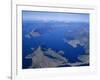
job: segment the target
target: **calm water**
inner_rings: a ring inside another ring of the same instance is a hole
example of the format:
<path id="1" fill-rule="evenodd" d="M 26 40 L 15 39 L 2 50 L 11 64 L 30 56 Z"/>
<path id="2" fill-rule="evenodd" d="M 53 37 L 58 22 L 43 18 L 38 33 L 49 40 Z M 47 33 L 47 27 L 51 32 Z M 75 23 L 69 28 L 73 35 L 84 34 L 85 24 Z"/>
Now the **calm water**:
<path id="1" fill-rule="evenodd" d="M 68 60 L 69 59 L 70 62 L 73 63 L 78 61 L 77 58 L 80 54 L 81 55 L 85 53 L 85 50 L 83 46 L 77 45 L 77 47 L 75 48 L 68 44 L 64 42 L 64 38 L 66 38 L 68 40 L 72 40 L 77 36 L 78 36 L 79 33 L 77 32 L 84 28 L 80 27 L 83 26 L 85 26 L 83 27 L 87 29 L 88 32 L 88 25 L 89 27 L 88 23 L 79 23 L 81 22 L 77 23 L 79 22 L 75 23 L 69 23 L 53 22 L 46 22 L 46 23 L 38 21 L 33 21 L 35 22 L 23 22 L 22 35 L 22 54 L 23 52 L 22 57 L 22 64 L 23 64 L 22 68 L 28 68 L 31 64 L 32 60 L 31 62 L 31 59 L 25 59 L 25 58 L 27 55 L 32 53 L 32 49 L 30 48 L 37 48 L 38 46 L 42 46 L 42 48 L 46 48 L 46 49 L 50 48 L 56 51 L 57 52 L 61 50 L 64 51 L 65 55 L 64 53 L 64 58 L 65 56 Z M 32 29 L 37 29 L 37 32 L 41 33 L 41 36 L 37 37 L 26 38 L 25 35 L 30 32 L 31 32 Z M 78 29 L 78 31 L 76 32 L 73 31 L 76 30 Z M 85 33 L 83 36 L 86 35 Z M 68 66 L 67 64 L 66 66 Z"/>

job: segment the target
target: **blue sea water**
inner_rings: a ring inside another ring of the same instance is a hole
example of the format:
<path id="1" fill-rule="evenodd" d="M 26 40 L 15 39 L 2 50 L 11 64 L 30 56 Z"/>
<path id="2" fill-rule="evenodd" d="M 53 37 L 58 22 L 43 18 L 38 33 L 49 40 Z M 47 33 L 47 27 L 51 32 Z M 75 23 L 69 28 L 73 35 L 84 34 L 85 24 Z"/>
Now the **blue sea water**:
<path id="1" fill-rule="evenodd" d="M 25 58 L 27 55 L 32 53 L 32 49 L 30 48 L 35 48 L 35 49 L 39 47 L 37 46 L 42 46 L 42 48 L 48 48 L 46 49 L 50 48 L 56 51 L 57 52 L 61 50 L 64 51 L 64 57 L 65 57 L 70 61 L 68 62 L 74 63 L 78 61 L 77 57 L 80 55 L 86 54 L 85 53 L 85 48 L 83 46 L 79 45 L 78 44 L 76 48 L 75 46 L 75 48 L 68 44 L 64 42 L 65 37 L 68 40 L 73 40 L 78 36 L 82 37 L 83 36 L 87 36 L 88 39 L 89 31 L 89 25 L 88 23 L 76 22 L 65 23 L 63 22 L 51 22 L 53 21 L 47 22 L 39 21 L 25 22 L 25 20 L 22 24 L 22 65 L 23 63 L 22 68 L 25 69 L 23 68 L 28 68 L 31 64 L 32 63 L 31 59 L 25 59 Z M 33 30 L 31 29 L 34 29 L 41 34 L 40 36 L 36 37 L 27 38 L 24 36 Z M 85 28 L 87 31 L 87 33 L 86 34 L 82 34 L 82 36 L 80 36 L 80 33 L 79 31 L 83 31 L 81 30 Z"/>

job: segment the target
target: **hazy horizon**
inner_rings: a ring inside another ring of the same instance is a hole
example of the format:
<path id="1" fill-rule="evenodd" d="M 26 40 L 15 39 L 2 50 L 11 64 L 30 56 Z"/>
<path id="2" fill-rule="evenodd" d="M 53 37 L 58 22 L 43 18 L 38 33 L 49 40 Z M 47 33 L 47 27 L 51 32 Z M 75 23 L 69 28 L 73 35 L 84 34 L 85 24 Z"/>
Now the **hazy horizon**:
<path id="1" fill-rule="evenodd" d="M 39 11 L 22 11 L 22 16 L 24 17 L 22 17 L 24 21 L 35 21 L 33 20 L 37 21 L 35 20 L 40 21 L 45 21 L 46 22 L 51 21 L 55 21 L 68 22 L 89 22 L 89 14 L 87 13 L 76 13 L 62 12 L 53 12 Z"/>

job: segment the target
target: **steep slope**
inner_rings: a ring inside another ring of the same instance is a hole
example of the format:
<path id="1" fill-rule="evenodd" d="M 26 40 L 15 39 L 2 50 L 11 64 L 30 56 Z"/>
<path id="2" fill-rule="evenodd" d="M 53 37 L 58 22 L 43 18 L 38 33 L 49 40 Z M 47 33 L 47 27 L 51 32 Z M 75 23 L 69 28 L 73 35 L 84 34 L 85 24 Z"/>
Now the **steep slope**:
<path id="1" fill-rule="evenodd" d="M 51 49 L 47 49 L 46 51 L 43 51 L 41 47 L 39 46 L 33 53 L 25 57 L 28 59 L 31 58 L 32 59 L 32 63 L 31 67 L 34 68 L 40 68 L 51 67 L 55 67 L 63 65 L 64 65 L 69 61 L 67 59 L 60 55 L 61 53 L 61 51 L 57 53 L 58 52 L 56 52 Z M 59 53 L 60 53 L 60 54 L 59 55 Z"/>

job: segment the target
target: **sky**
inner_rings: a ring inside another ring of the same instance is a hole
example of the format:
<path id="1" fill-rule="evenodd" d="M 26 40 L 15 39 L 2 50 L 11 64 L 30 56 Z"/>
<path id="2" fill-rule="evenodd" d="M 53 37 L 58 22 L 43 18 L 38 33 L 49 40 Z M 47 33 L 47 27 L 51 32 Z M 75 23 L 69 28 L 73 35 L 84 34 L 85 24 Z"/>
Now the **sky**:
<path id="1" fill-rule="evenodd" d="M 27 11 L 23 10 L 22 13 L 22 17 L 23 21 L 32 21 L 37 20 L 41 21 L 39 20 L 46 21 L 56 21 L 69 22 L 89 22 L 89 14 L 87 13 L 75 13 L 61 12 L 54 12 L 40 11 Z"/>

